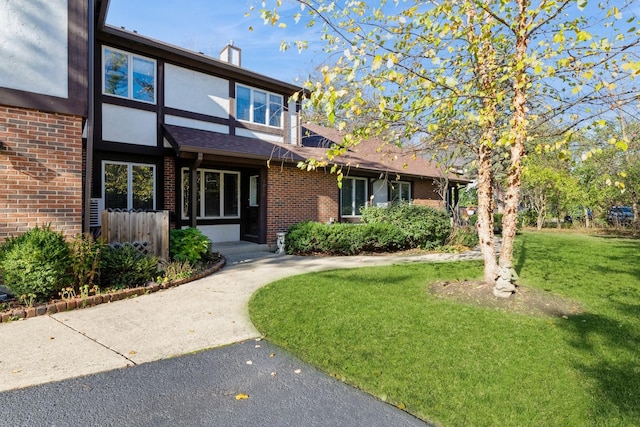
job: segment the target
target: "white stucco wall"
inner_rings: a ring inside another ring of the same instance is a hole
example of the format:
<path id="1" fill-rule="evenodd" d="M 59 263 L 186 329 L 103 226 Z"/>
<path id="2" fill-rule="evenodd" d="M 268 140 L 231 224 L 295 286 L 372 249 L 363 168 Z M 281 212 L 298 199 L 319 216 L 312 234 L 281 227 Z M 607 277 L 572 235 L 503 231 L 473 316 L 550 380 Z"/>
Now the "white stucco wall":
<path id="1" fill-rule="evenodd" d="M 21 90 L 40 94 L 64 98 L 68 98 L 68 0 L 0 0 L 0 61 L 0 87 Z"/>
<path id="2" fill-rule="evenodd" d="M 218 225 L 198 226 L 197 228 L 206 236 L 210 239 L 212 243 L 225 242 L 240 241 L 240 226 L 237 224 L 229 224 L 227 225 Z M 214 248 L 215 251 L 215 245 Z"/>
<path id="3" fill-rule="evenodd" d="M 298 120 L 298 116 L 296 112 L 296 104 L 293 102 L 289 102 L 288 113 L 290 117 L 291 134 L 290 135 L 291 140 L 291 144 L 298 145 L 300 141 L 298 140 L 299 136 L 299 131 L 298 127 L 299 125 Z"/>
<path id="4" fill-rule="evenodd" d="M 236 135 L 246 137 L 260 139 L 266 141 L 279 143 L 283 143 L 283 138 L 280 136 L 259 132 L 240 128 L 236 128 Z"/>
<path id="5" fill-rule="evenodd" d="M 165 106 L 173 108 L 227 119 L 229 115 L 229 84 L 227 80 L 179 67 L 168 63 L 165 67 Z"/>
<path id="6" fill-rule="evenodd" d="M 157 124 L 156 113 L 152 112 L 107 104 L 102 104 L 102 139 L 105 141 L 125 143 L 152 146 L 156 146 L 157 142 Z"/>
<path id="7" fill-rule="evenodd" d="M 169 115 L 165 115 L 165 123 L 167 124 L 186 127 L 197 129 L 210 131 L 227 134 L 229 133 L 229 128 L 228 126 L 197 120 L 181 117 Z"/>

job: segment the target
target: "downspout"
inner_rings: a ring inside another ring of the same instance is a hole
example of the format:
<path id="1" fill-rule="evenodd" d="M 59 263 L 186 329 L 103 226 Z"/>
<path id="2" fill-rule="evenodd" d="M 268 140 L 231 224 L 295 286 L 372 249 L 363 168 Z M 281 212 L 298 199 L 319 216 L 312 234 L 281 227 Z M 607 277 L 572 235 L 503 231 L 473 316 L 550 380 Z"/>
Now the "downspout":
<path id="1" fill-rule="evenodd" d="M 88 106 L 86 128 L 87 132 L 86 139 L 85 173 L 84 192 L 84 203 L 83 232 L 90 232 L 90 227 L 91 191 L 92 187 L 94 134 L 95 106 L 94 101 L 94 84 L 95 79 L 94 72 L 94 54 L 95 0 L 88 0 L 88 66 L 87 70 L 88 74 L 87 85 L 88 96 L 87 97 Z"/>
<path id="2" fill-rule="evenodd" d="M 197 197 L 197 170 L 201 164 L 203 160 L 203 154 L 198 152 L 198 156 L 191 168 L 190 173 L 190 187 L 191 191 L 190 206 L 190 227 L 197 228 L 197 215 L 196 211 Z"/>

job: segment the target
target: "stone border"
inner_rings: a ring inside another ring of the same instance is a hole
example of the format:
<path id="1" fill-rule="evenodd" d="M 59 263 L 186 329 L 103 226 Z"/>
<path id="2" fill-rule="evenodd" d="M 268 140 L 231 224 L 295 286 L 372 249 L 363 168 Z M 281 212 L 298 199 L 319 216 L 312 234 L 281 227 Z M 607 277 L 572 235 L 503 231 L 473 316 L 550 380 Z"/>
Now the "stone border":
<path id="1" fill-rule="evenodd" d="M 226 265 L 226 259 L 222 255 L 219 261 L 211 267 L 187 278 L 161 284 L 154 282 L 150 282 L 146 285 L 141 287 L 123 289 L 103 294 L 94 295 L 84 298 L 78 297 L 71 299 L 61 300 L 29 307 L 14 308 L 0 313 L 0 323 L 4 323 L 12 321 L 25 319 L 43 315 L 47 315 L 69 311 L 125 299 L 135 296 L 139 296 L 182 285 L 192 281 L 198 280 L 216 272 Z"/>

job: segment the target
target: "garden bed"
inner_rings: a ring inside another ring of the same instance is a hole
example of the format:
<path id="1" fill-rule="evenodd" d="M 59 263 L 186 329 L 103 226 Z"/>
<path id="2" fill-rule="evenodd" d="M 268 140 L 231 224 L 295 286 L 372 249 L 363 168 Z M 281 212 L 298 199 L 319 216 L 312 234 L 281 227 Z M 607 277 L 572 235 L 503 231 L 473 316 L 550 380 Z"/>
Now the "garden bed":
<path id="1" fill-rule="evenodd" d="M 109 291 L 95 295 L 79 296 L 71 298 L 51 300 L 45 303 L 40 303 L 29 306 L 21 304 L 16 300 L 7 301 L 3 304 L 8 307 L 0 312 L 0 323 L 46 315 L 93 306 L 100 304 L 112 302 L 155 292 L 180 285 L 203 278 L 220 270 L 226 263 L 226 259 L 220 255 L 213 257 L 205 267 L 196 273 L 186 278 L 163 283 L 149 282 L 144 286 Z"/>

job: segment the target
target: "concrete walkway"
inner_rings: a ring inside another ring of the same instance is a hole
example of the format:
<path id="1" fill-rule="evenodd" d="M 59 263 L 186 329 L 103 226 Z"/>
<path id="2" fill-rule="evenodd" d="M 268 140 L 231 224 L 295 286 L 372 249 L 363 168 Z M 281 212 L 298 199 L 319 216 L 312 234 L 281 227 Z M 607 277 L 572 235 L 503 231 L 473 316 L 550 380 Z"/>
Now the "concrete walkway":
<path id="1" fill-rule="evenodd" d="M 208 277 L 177 287 L 147 295 L 88 308 L 18 321 L 0 324 L 0 392 L 122 368 L 258 338 L 259 334 L 250 321 L 248 311 L 248 300 L 257 289 L 273 281 L 292 275 L 324 270 L 412 262 L 437 262 L 480 258 L 479 252 L 472 251 L 462 254 L 433 254 L 416 256 L 299 257 L 261 252 L 226 255 L 227 265 L 220 271 Z"/>

